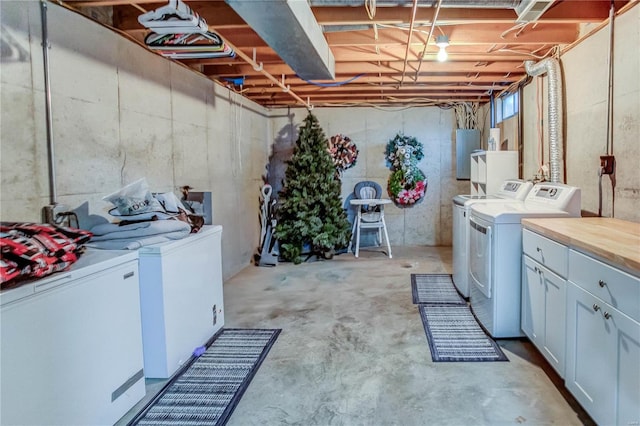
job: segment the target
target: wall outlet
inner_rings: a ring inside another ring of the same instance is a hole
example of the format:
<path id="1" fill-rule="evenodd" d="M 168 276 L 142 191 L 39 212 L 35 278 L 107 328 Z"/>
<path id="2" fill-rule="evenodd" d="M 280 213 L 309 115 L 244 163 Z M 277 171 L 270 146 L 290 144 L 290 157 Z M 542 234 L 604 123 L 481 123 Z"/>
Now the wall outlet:
<path id="1" fill-rule="evenodd" d="M 603 174 L 610 175 L 614 173 L 615 165 L 615 159 L 613 155 L 606 155 L 604 156 L 600 156 L 600 163 L 601 167 L 603 170 Z"/>

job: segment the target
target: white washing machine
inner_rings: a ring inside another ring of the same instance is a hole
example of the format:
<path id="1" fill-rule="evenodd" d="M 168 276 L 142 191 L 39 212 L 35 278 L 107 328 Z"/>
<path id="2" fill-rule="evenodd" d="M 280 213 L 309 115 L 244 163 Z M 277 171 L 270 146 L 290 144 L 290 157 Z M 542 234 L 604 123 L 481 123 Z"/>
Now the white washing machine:
<path id="1" fill-rule="evenodd" d="M 537 217 L 580 217 L 581 197 L 580 189 L 559 183 L 540 183 L 533 186 L 523 203 L 477 204 L 472 206 L 469 219 L 470 230 L 469 239 L 469 279 L 471 307 L 478 320 L 490 335 L 496 338 L 523 336 L 520 324 L 521 288 L 522 232 L 521 219 Z"/>
<path id="2" fill-rule="evenodd" d="M 458 195 L 453 198 L 453 226 L 452 231 L 453 261 L 453 272 L 452 277 L 455 286 L 458 290 L 465 298 L 469 297 L 468 265 L 469 217 L 471 206 L 477 203 L 491 203 L 522 202 L 533 186 L 532 182 L 527 182 L 515 179 L 511 179 L 503 182 L 498 192 L 494 195 L 479 196 L 467 195 Z"/>

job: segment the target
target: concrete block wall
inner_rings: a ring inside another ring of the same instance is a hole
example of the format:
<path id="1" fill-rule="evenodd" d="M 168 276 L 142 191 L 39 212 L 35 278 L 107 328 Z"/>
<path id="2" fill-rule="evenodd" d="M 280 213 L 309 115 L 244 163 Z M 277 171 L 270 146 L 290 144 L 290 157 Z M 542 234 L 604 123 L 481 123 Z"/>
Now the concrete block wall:
<path id="1" fill-rule="evenodd" d="M 50 70 L 57 202 L 73 208 L 88 201 L 90 213 L 105 216 L 110 206 L 102 197 L 141 177 L 146 177 L 152 191 L 179 193 L 178 187 L 185 185 L 213 193 L 214 222 L 223 226 L 223 273 L 226 279 L 248 265 L 259 240 L 258 217 L 260 188 L 269 152 L 270 122 L 267 111 L 193 71 L 150 52 L 104 27 L 59 6 L 48 3 Z M 0 217 L 3 221 L 41 221 L 41 208 L 49 203 L 43 59 L 41 44 L 40 6 L 38 1 L 1 1 L 2 28 L 11 36 L 14 54 L 1 57 L 1 172 Z"/>
<path id="2" fill-rule="evenodd" d="M 566 183 L 580 187 L 582 191 L 582 209 L 597 214 L 599 202 L 598 180 L 599 157 L 607 153 L 607 116 L 609 27 L 603 27 L 561 56 L 560 61 L 563 73 L 565 146 L 564 156 L 566 163 Z M 640 23 L 640 3 L 616 18 L 614 28 L 613 95 L 613 154 L 616 160 L 615 188 L 607 175 L 602 178 L 602 215 L 631 221 L 640 222 L 640 127 Z M 524 107 L 524 178 L 531 179 L 538 168 L 537 155 L 537 116 L 536 107 L 537 85 L 543 85 L 543 119 L 546 123 L 546 78 L 537 77 L 532 83 L 525 87 L 523 95 Z M 544 141 L 544 163 L 548 164 L 548 130 L 545 126 L 543 133 Z"/>
<path id="3" fill-rule="evenodd" d="M 424 157 L 418 165 L 427 177 L 428 185 L 426 195 L 422 202 L 410 208 L 401 208 L 391 205 L 385 206 L 385 216 L 390 239 L 392 245 L 451 245 L 452 199 L 456 194 L 469 192 L 469 181 L 458 181 L 455 177 L 455 119 L 453 110 L 445 110 L 435 107 L 410 108 L 401 111 L 390 109 L 385 110 L 366 107 L 316 108 L 311 112 L 317 117 L 327 139 L 341 132 L 351 138 L 359 149 L 359 155 L 355 166 L 345 171 L 342 177 L 342 194 L 343 202 L 351 194 L 356 183 L 363 180 L 374 180 L 383 187 L 384 197 L 388 197 L 386 190 L 388 179 L 391 173 L 385 162 L 386 144 L 399 132 L 416 137 L 423 145 Z M 283 112 L 279 118 L 273 118 L 273 140 L 280 140 L 280 151 L 290 156 L 297 137 L 297 129 L 308 112 L 304 109 L 293 109 L 289 115 Z M 284 174 L 284 167 L 278 167 L 271 178 L 277 185 Z"/>
<path id="4" fill-rule="evenodd" d="M 262 175 L 284 176 L 284 161 L 289 159 L 306 111 L 302 108 L 267 110 L 231 92 L 190 69 L 163 58 L 89 20 L 49 2 L 49 20 L 53 126 L 58 202 L 74 207 L 88 201 L 91 213 L 105 215 L 109 205 L 100 198 L 140 177 L 146 177 L 153 191 L 177 191 L 182 184 L 213 192 L 214 222 L 223 225 L 223 272 L 226 279 L 248 265 L 259 240 L 258 214 Z M 429 180 L 426 200 L 412 208 L 386 207 L 392 245 L 451 245 L 451 197 L 469 191 L 469 182 L 455 180 L 455 121 L 453 111 L 430 107 L 397 110 L 354 107 L 313 109 L 327 137 L 343 132 L 354 140 L 361 152 L 356 166 L 344 172 L 342 196 L 346 199 L 358 181 L 372 179 L 385 187 L 390 173 L 384 161 L 385 144 L 399 131 L 417 138 L 424 146 L 425 157 L 419 164 Z M 1 163 L 0 220 L 41 221 L 41 208 L 49 203 L 43 69 L 39 1 L 0 1 L 0 19 L 12 49 L 0 59 L 0 159 Z M 597 160 L 606 150 L 606 60 L 609 30 L 604 28 L 562 56 L 565 90 L 567 183 L 583 188 L 583 209 L 597 211 Z M 614 152 L 617 162 L 616 187 L 613 193 L 607 176 L 603 180 L 604 215 L 611 215 L 615 193 L 615 217 L 640 222 L 640 173 L 636 170 L 640 155 L 639 25 L 640 5 L 616 19 L 614 94 Z M 537 141 L 536 84 L 545 84 L 544 78 L 538 78 L 523 90 L 524 179 L 531 179 L 538 167 L 536 157 Z M 277 170 L 267 169 L 270 159 Z"/>

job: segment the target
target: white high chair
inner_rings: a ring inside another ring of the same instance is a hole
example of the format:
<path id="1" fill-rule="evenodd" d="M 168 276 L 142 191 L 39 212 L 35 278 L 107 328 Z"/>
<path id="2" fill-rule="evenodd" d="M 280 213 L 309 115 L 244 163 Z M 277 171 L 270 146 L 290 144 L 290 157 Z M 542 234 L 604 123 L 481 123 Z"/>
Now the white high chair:
<path id="1" fill-rule="evenodd" d="M 355 257 L 359 257 L 360 242 L 361 229 L 378 229 L 376 241 L 378 247 L 382 245 L 382 231 L 384 234 L 389 258 L 392 258 L 391 249 L 384 216 L 384 205 L 392 202 L 388 199 L 381 199 L 382 189 L 378 183 L 371 181 L 363 181 L 356 184 L 354 191 L 354 198 L 350 200 L 350 204 L 357 207 L 357 214 L 354 221 L 351 241 L 347 251 L 351 251 L 352 244 L 355 238 L 356 243 L 355 252 Z"/>

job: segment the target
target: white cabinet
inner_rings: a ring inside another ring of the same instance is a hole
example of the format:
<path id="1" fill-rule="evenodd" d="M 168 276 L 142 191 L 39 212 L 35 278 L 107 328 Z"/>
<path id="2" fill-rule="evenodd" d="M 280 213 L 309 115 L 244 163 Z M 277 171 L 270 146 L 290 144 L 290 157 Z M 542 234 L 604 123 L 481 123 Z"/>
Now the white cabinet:
<path id="1" fill-rule="evenodd" d="M 574 250 L 569 251 L 569 279 L 567 295 L 567 359 L 565 383 L 569 390 L 597 423 L 627 425 L 640 423 L 640 322 L 640 279 Z"/>
<path id="2" fill-rule="evenodd" d="M 5 290 L 0 294 L 1 352 L 1 398 L 0 423 L 8 425 L 54 424 L 103 425 L 114 423 L 145 396 L 140 318 L 137 253 L 89 250 L 67 271 L 25 284 L 13 290 Z"/>
<path id="3" fill-rule="evenodd" d="M 566 280 L 569 249 L 565 246 L 557 243 L 531 231 L 523 229 L 523 250 L 521 324 L 522 330 L 561 377 L 565 375 L 566 307 Z"/>
<path id="4" fill-rule="evenodd" d="M 192 356 L 193 350 L 205 344 L 224 324 L 222 269 L 221 260 L 221 244 L 222 226 L 203 226 L 199 232 L 180 240 L 139 248 L 140 264 L 140 289 L 145 376 L 149 378 L 168 378 Z"/>
<path id="5" fill-rule="evenodd" d="M 470 173 L 470 195 L 489 195 L 494 194 L 499 190 L 500 186 L 506 179 L 518 179 L 518 151 L 479 151 L 471 154 Z"/>

